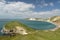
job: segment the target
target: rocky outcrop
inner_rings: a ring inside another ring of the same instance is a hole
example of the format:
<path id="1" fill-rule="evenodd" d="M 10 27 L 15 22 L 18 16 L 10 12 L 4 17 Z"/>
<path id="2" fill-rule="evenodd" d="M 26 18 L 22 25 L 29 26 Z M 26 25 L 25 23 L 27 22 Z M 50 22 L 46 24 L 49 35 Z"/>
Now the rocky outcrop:
<path id="1" fill-rule="evenodd" d="M 26 20 L 30 20 L 37 21 L 47 21 L 45 19 L 39 18 L 26 18 Z"/>
<path id="2" fill-rule="evenodd" d="M 56 26 L 56 28 L 50 30 L 54 31 L 60 28 L 60 16 L 55 16 L 53 17 L 52 17 L 48 20 L 51 22 L 55 24 Z"/>
<path id="3" fill-rule="evenodd" d="M 26 30 L 27 29 L 25 29 L 22 27 L 17 26 L 16 29 L 16 33 L 18 33 L 24 35 L 28 34 Z"/>
<path id="4" fill-rule="evenodd" d="M 4 27 L 1 31 L 2 33 L 8 35 L 8 34 L 11 35 L 20 34 L 24 35 L 28 34 L 26 30 L 27 29 L 22 28 L 24 27 L 16 26 L 16 28 L 12 29 L 7 29 Z"/>
<path id="5" fill-rule="evenodd" d="M 4 34 L 8 35 L 6 34 L 11 35 L 20 34 L 24 35 L 28 34 L 27 31 L 26 26 L 23 24 L 19 22 L 15 21 L 11 21 L 11 22 L 6 23 L 2 29 L 1 32 L 3 34 Z"/>
<path id="6" fill-rule="evenodd" d="M 60 20 L 60 16 L 55 16 L 48 19 L 48 20 L 52 21 L 52 22 Z"/>

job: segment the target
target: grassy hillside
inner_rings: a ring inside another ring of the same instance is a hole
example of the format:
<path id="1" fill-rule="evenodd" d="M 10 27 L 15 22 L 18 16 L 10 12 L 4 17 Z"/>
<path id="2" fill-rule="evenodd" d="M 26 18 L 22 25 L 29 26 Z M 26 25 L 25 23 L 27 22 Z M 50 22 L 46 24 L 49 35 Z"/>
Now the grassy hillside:
<path id="1" fill-rule="evenodd" d="M 15 26 L 19 26 L 23 27 L 29 31 L 29 34 L 25 35 L 22 35 L 18 34 L 15 36 L 5 36 L 7 35 L 3 36 L 5 35 L 1 36 L 0 35 L 0 40 L 60 40 L 60 29 L 56 30 L 57 31 L 52 31 L 40 30 L 35 30 L 31 28 L 30 28 L 24 24 L 20 22 L 14 21 L 10 22 L 9 21 L 6 25 L 5 23 L 5 27 L 8 29 L 14 28 Z M 58 21 L 60 21 L 59 19 Z"/>
<path id="2" fill-rule="evenodd" d="M 55 16 L 53 17 L 52 17 L 48 20 L 52 21 L 56 21 L 60 20 L 60 16 Z"/>
<path id="3" fill-rule="evenodd" d="M 22 35 L 10 36 L 0 36 L 0 40 L 60 40 L 60 29 L 57 30 L 53 32 L 51 31 L 45 32 L 47 31 L 36 31 L 29 33 L 31 34 L 26 35 Z"/>
<path id="4" fill-rule="evenodd" d="M 26 25 L 18 21 L 12 21 L 7 23 L 3 26 L 7 29 L 13 29 L 17 27 L 15 26 L 19 26 L 24 28 L 29 31 L 29 30 L 33 30 L 34 29 L 30 28 Z"/>

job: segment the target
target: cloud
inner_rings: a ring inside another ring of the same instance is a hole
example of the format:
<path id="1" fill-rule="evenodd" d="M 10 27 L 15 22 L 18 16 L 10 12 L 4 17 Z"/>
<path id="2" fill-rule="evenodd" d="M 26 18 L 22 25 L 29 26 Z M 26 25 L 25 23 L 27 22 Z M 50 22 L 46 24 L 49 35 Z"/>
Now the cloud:
<path id="1" fill-rule="evenodd" d="M 58 9 L 53 9 L 55 10 L 48 11 L 36 12 L 31 11 L 31 12 L 26 13 L 26 15 L 29 15 L 25 17 L 31 17 L 38 18 L 43 17 L 41 18 L 46 18 L 54 16 L 56 16 L 60 15 L 60 10 Z"/>
<path id="2" fill-rule="evenodd" d="M 51 6 L 55 6 L 54 5 L 52 2 L 48 4 Z"/>
<path id="3" fill-rule="evenodd" d="M 44 1 L 46 0 L 42 0 L 40 6 L 41 7 L 49 6 L 47 5 L 49 4 Z"/>
<path id="4" fill-rule="evenodd" d="M 57 2 L 60 3 L 60 1 Z"/>
<path id="5" fill-rule="evenodd" d="M 41 3 L 41 4 L 37 5 L 41 7 L 41 8 L 49 6 L 54 6 L 54 3 L 52 2 L 47 3 L 45 0 L 42 0 Z"/>
<path id="6" fill-rule="evenodd" d="M 60 15 L 60 9 L 54 9 L 50 11 L 39 12 L 38 16 L 39 14 L 41 17 L 45 17 L 46 18 L 47 17 L 56 16 Z"/>
<path id="7" fill-rule="evenodd" d="M 45 2 L 44 6 L 48 6 L 47 2 L 46 4 Z"/>
<path id="8" fill-rule="evenodd" d="M 46 3 L 44 3 L 40 5 L 41 8 L 46 7 L 49 5 Z M 38 6 L 39 6 L 39 5 L 38 4 Z"/>
<path id="9" fill-rule="evenodd" d="M 32 4 L 28 4 L 23 2 L 12 2 L 8 4 L 6 4 L 6 3 L 1 1 L 0 4 L 0 16 L 4 18 L 7 18 L 5 17 L 10 18 L 18 18 L 19 15 L 21 18 L 26 16 L 25 13 L 30 13 L 32 10 L 33 9 L 36 7 Z"/>
<path id="10" fill-rule="evenodd" d="M 6 0 L 0 0 L 0 2 L 4 2 Z"/>
<path id="11" fill-rule="evenodd" d="M 60 15 L 60 10 L 58 9 L 53 10 L 49 11 L 36 12 L 33 10 L 35 7 L 33 4 L 30 4 L 22 2 L 11 2 L 8 4 L 4 3 L 6 2 L 0 1 L 0 19 L 3 18 L 15 18 L 13 19 L 17 18 L 20 19 L 21 18 L 25 18 L 34 17 L 38 18 L 43 17 L 43 18 L 51 16 Z M 44 5 L 47 6 L 47 4 Z"/>
<path id="12" fill-rule="evenodd" d="M 4 8 L 5 9 L 10 11 L 10 10 L 14 11 L 13 10 L 23 11 L 27 11 L 31 9 L 35 8 L 35 6 L 31 4 L 23 3 L 25 2 L 12 2 L 14 3 L 6 4 Z"/>

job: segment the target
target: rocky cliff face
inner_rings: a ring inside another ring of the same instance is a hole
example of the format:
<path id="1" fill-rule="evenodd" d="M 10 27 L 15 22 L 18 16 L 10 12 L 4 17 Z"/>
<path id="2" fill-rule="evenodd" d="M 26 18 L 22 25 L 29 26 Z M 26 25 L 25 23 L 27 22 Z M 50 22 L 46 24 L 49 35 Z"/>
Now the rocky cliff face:
<path id="1" fill-rule="evenodd" d="M 10 22 L 6 24 L 1 31 L 2 33 L 8 35 L 6 34 L 11 35 L 20 34 L 24 35 L 28 34 L 27 31 L 23 26 L 24 25 L 18 22 Z"/>
<path id="2" fill-rule="evenodd" d="M 56 16 L 52 17 L 48 19 L 49 21 L 54 23 L 59 26 L 60 26 L 60 16 Z"/>
<path id="3" fill-rule="evenodd" d="M 45 21 L 45 19 L 41 18 L 26 18 L 26 20 L 30 20 L 39 21 Z"/>
<path id="4" fill-rule="evenodd" d="M 16 26 L 17 27 L 13 29 L 9 29 L 3 28 L 1 31 L 2 33 L 7 35 L 8 34 L 12 35 L 16 34 L 20 34 L 24 35 L 29 34 L 25 31 L 27 30 L 22 27 Z"/>
<path id="5" fill-rule="evenodd" d="M 27 18 L 27 20 L 31 20 L 42 21 L 46 21 L 50 22 L 59 21 L 60 20 L 60 16 L 55 16 L 47 19 L 39 18 Z"/>
<path id="6" fill-rule="evenodd" d="M 55 21 L 59 21 L 60 20 L 60 16 L 55 16 L 48 19 L 53 22 Z"/>

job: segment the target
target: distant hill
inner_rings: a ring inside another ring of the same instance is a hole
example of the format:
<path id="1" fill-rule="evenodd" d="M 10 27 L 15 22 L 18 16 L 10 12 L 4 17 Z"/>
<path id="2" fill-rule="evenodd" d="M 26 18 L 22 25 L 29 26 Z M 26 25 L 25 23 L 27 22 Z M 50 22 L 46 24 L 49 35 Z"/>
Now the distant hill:
<path id="1" fill-rule="evenodd" d="M 26 20 L 30 20 L 37 21 L 45 21 L 49 22 L 60 21 L 60 16 L 52 16 L 54 17 L 44 19 L 42 18 L 26 18 Z"/>
<path id="2" fill-rule="evenodd" d="M 16 21 L 12 21 L 10 22 L 6 23 L 1 31 L 2 33 L 6 35 L 9 34 L 9 35 L 22 34 L 23 35 L 28 34 L 28 30 L 29 32 L 34 29 L 30 28 L 26 25 L 20 22 Z"/>
<path id="3" fill-rule="evenodd" d="M 37 21 L 45 21 L 45 19 L 41 18 L 26 18 L 26 20 L 30 20 Z"/>
<path id="4" fill-rule="evenodd" d="M 20 35 L 18 34 L 14 36 L 0 36 L 0 40 L 60 40 L 60 28 L 54 31 L 46 30 L 35 30 L 31 28 L 27 27 L 28 26 L 19 22 L 13 21 L 12 22 L 8 22 L 5 26 L 5 28 L 9 30 L 13 28 L 14 30 L 18 25 L 19 27 L 18 26 L 19 30 L 22 26 L 24 29 L 24 30 L 29 31 L 27 33 L 29 34 L 26 35 Z M 41 20 L 46 21 L 53 22 L 60 23 L 60 16 L 56 16 L 46 19 L 35 18 L 31 19 L 32 18 L 28 18 L 25 20 L 36 20 L 43 21 Z M 20 31 L 22 31 L 21 29 Z M 12 32 L 11 30 L 10 32 Z M 18 30 L 18 29 L 17 28 L 17 30 Z M 5 30 L 5 32 L 6 32 L 6 31 Z M 21 34 L 21 33 L 20 32 L 20 34 Z"/>
<path id="5" fill-rule="evenodd" d="M 59 21 L 60 20 L 60 16 L 53 16 L 55 17 L 51 17 L 49 20 L 53 22 L 54 21 Z"/>
<path id="6" fill-rule="evenodd" d="M 53 18 L 52 16 L 49 20 L 49 21 L 54 23 L 58 25 L 60 25 L 60 16 L 54 16 Z"/>

